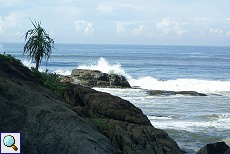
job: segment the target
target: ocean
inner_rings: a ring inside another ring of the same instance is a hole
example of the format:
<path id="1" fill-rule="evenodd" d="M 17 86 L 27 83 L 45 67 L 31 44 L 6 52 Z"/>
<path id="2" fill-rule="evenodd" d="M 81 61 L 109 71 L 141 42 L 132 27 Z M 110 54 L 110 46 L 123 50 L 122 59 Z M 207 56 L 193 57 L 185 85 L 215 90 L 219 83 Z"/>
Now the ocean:
<path id="1" fill-rule="evenodd" d="M 133 88 L 127 89 L 93 88 L 100 91 L 108 92 L 112 94 L 128 100 L 143 111 L 148 117 L 154 127 L 164 129 L 179 145 L 184 150 L 188 153 L 194 153 L 205 144 L 225 140 L 229 145 L 230 135 L 230 47 L 200 46 L 162 46 L 140 45 L 104 45 L 82 44 L 56 44 L 50 59 L 47 64 L 43 61 L 40 71 L 45 71 L 59 73 L 65 75 L 70 75 L 72 69 L 78 68 L 91 69 L 96 69 L 106 73 L 115 73 L 123 75 L 127 78 Z M 0 53 L 10 54 L 19 59 L 28 67 L 35 66 L 35 63 L 31 61 L 25 56 L 23 56 L 23 43 L 0 43 Z M 209 95 L 207 97 L 178 95 L 151 96 L 146 92 L 150 90 L 189 91 L 195 91 Z"/>

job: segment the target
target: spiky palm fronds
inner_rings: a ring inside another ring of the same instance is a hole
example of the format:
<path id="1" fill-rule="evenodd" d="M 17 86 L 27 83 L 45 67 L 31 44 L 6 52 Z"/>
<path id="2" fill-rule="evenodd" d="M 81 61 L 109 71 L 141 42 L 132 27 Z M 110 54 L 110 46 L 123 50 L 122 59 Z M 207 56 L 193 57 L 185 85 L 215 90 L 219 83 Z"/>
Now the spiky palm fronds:
<path id="1" fill-rule="evenodd" d="M 41 27 L 41 22 L 37 22 L 35 21 L 33 22 L 31 21 L 34 27 L 34 28 L 27 31 L 25 35 L 25 40 L 26 42 L 24 48 L 24 54 L 29 54 L 27 55 L 33 59 L 31 60 L 35 60 L 36 62 L 36 69 L 37 71 L 42 59 L 45 58 L 47 62 L 49 58 L 52 51 L 52 48 L 54 48 L 54 40 L 51 38 L 49 36 L 46 32 L 44 28 Z"/>

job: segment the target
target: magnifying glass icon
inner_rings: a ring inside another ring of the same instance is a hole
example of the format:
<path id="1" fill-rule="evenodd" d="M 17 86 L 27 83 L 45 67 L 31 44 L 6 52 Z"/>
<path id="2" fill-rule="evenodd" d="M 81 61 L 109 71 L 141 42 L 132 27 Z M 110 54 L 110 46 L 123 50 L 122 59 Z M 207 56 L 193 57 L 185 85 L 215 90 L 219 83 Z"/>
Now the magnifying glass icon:
<path id="1" fill-rule="evenodd" d="M 16 152 L 18 149 L 15 145 L 15 140 L 13 136 L 9 135 L 8 135 L 4 137 L 3 142 L 5 146 L 13 148 Z"/>

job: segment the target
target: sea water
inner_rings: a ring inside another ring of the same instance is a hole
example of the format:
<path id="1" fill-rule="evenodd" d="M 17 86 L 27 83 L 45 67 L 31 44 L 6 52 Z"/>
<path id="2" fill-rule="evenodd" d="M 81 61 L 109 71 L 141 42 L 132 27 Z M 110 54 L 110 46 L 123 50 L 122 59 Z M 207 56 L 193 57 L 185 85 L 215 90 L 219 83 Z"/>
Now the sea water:
<path id="1" fill-rule="evenodd" d="M 115 73 L 126 76 L 133 89 L 94 88 L 97 90 L 108 92 L 112 94 L 128 100 L 143 111 L 148 117 L 154 127 L 164 129 L 179 145 L 184 150 L 189 153 L 195 153 L 198 149 L 206 144 L 224 140 L 229 142 L 230 134 L 230 47 L 198 46 L 159 46 L 137 45 L 100 45 L 78 44 L 56 44 L 55 48 L 52 53 L 50 61 L 46 64 L 44 61 L 39 71 L 43 71 L 47 69 L 51 72 L 59 73 L 65 75 L 70 75 L 72 69 L 78 68 L 99 70 L 106 73 Z M 22 61 L 28 67 L 35 66 L 34 62 L 23 56 L 23 44 L 17 43 L 0 43 L 0 53 L 11 54 Z M 196 91 L 209 95 L 205 97 L 197 96 L 173 95 L 169 96 L 151 96 L 147 94 L 148 90 L 192 91 Z"/>

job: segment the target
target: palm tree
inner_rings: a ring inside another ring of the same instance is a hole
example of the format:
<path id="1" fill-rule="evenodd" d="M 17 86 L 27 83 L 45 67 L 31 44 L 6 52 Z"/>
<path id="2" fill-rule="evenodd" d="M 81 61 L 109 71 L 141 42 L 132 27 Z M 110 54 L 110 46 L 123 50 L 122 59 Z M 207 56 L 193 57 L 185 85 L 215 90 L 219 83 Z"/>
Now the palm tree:
<path id="1" fill-rule="evenodd" d="M 26 42 L 24 48 L 24 54 L 29 54 L 27 55 L 33 59 L 31 60 L 35 60 L 36 64 L 36 65 L 35 69 L 38 71 L 39 66 L 43 57 L 47 60 L 45 61 L 48 62 L 48 60 L 52 51 L 52 48 L 54 48 L 54 40 L 48 36 L 50 35 L 46 33 L 45 29 L 41 27 L 41 22 L 37 22 L 35 21 L 33 22 L 31 21 L 34 27 L 33 29 L 28 30 L 25 34 L 25 40 Z"/>

